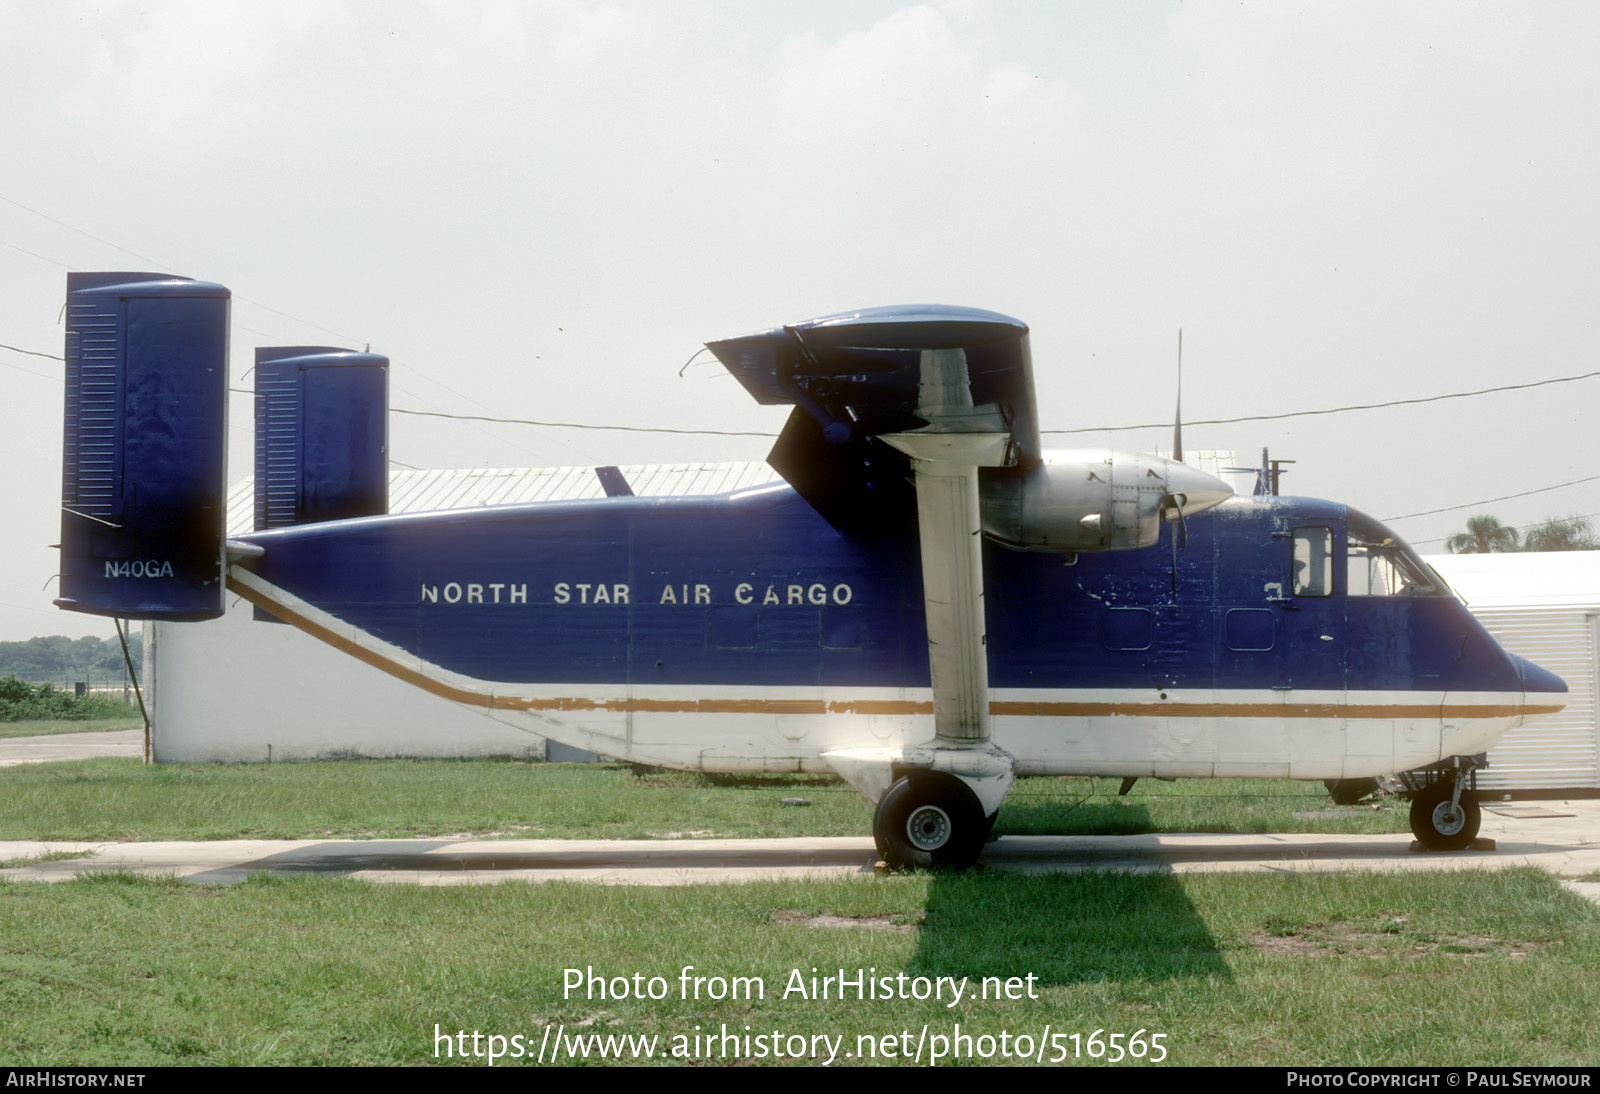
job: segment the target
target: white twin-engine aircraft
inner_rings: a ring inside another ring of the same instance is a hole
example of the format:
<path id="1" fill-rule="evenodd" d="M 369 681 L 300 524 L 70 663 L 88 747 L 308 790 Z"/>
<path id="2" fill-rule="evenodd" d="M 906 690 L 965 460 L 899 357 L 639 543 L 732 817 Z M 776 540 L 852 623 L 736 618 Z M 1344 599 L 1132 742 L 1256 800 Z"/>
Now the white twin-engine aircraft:
<path id="1" fill-rule="evenodd" d="M 1225 483 L 1174 460 L 1109 451 L 1042 451 L 1025 324 L 991 312 L 939 306 L 882 308 L 831 316 L 708 344 L 758 402 L 795 407 L 768 460 L 788 483 L 713 497 L 635 498 L 615 468 L 598 469 L 607 498 L 388 515 L 386 357 L 321 346 L 257 349 L 257 531 L 229 542 L 222 527 L 228 290 L 156 273 L 70 275 L 61 607 L 128 618 L 214 619 L 230 589 L 262 611 L 405 681 L 564 743 L 635 762 L 706 771 L 834 771 L 877 804 L 873 831 L 884 858 L 899 866 L 966 866 L 978 856 L 1015 776 L 1039 774 L 1345 780 L 1420 769 L 1411 823 L 1430 847 L 1465 847 L 1479 826 L 1469 775 L 1492 740 L 1527 716 L 1563 707 L 1564 683 L 1501 649 L 1413 551 L 1377 522 L 1339 503 L 1277 497 L 1233 498 Z"/>

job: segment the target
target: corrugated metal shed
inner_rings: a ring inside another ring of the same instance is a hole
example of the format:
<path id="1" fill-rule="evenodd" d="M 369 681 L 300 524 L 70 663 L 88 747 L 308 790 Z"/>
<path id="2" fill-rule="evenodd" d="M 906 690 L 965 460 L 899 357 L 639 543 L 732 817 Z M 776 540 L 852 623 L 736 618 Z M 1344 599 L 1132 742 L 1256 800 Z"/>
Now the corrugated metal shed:
<path id="1" fill-rule="evenodd" d="M 1600 552 L 1533 552 L 1525 553 L 1428 556 L 1427 561 L 1453 586 L 1481 622 L 1506 648 L 1561 676 L 1569 686 L 1568 706 L 1559 714 L 1542 716 L 1507 734 L 1490 754 L 1491 767 L 1479 776 L 1479 786 L 1488 789 L 1529 790 L 1600 788 L 1600 725 L 1597 721 L 1596 695 L 1600 666 Z"/>
<path id="2" fill-rule="evenodd" d="M 395 514 L 545 501 L 606 497 L 605 491 L 594 467 L 545 467 L 516 469 L 392 470 L 390 478 L 390 511 Z M 652 497 L 715 495 L 783 481 L 766 463 L 754 462 L 699 463 L 622 465 L 619 469 L 635 495 Z M 229 536 L 252 531 L 254 515 L 254 479 L 246 477 L 231 489 L 228 501 Z"/>
<path id="3" fill-rule="evenodd" d="M 1425 556 L 1427 560 L 1473 608 L 1492 607 L 1579 606 L 1593 609 L 1600 605 L 1600 551 L 1555 551 Z"/>
<path id="4" fill-rule="evenodd" d="M 605 497 L 605 491 L 594 467 L 521 468 L 436 470 L 393 469 L 390 476 L 390 512 L 395 514 L 534 502 Z M 619 469 L 635 495 L 659 497 L 716 495 L 784 481 L 765 462 L 704 462 L 692 463 L 620 465 Z M 254 479 L 246 478 L 233 485 L 228 498 L 228 535 L 236 535 L 253 530 Z M 1187 453 L 1186 463 L 1228 480 L 1238 489 L 1248 491 L 1253 478 L 1229 473 L 1225 469 L 1234 463 L 1234 452 L 1205 450 Z"/>

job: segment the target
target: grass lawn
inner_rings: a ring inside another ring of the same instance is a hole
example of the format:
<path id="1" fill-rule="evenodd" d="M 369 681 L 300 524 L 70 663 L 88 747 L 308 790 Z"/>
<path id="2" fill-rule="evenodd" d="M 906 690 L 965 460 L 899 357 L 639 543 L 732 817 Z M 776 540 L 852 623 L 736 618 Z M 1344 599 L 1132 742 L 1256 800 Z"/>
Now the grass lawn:
<path id="1" fill-rule="evenodd" d="M 1590 1013 L 1600 982 L 1600 911 L 1538 871 L 1254 876 L 1078 874 L 1027 876 L 980 870 L 960 875 L 910 875 L 657 889 L 566 884 L 423 887 L 312 877 L 215 887 L 115 873 L 55 884 L 0 881 L 0 1003 L 8 1017 L 0 1065 L 341 1064 L 485 1063 L 489 1049 L 528 1060 L 559 1042 L 562 1058 L 719 1062 L 905 1062 L 904 1055 L 962 1054 L 962 1063 L 1104 1063 L 1116 1051 L 1173 1064 L 1592 1064 L 1600 1055 L 1600 1030 Z M 866 834 L 871 808 L 850 788 L 822 776 L 724 779 L 613 766 L 472 762 L 145 766 L 127 759 L 0 768 L 0 838 L 65 840 L 406 835 L 603 836 Z M 1123 798 L 1114 779 L 1023 779 L 1000 815 L 999 831 L 1405 831 L 1403 804 L 1332 808 L 1320 786 L 1289 782 L 1141 782 Z M 605 997 L 563 987 L 591 972 L 606 982 Z M 839 993 L 839 977 L 873 983 L 878 997 Z M 899 998 L 900 984 L 914 993 L 943 983 L 944 998 Z M 707 977 L 697 997 L 681 975 Z"/>
<path id="2" fill-rule="evenodd" d="M 79 720 L 50 719 L 9 722 L 0 722 L 0 738 L 7 738 L 142 729 L 143 723 L 137 708 L 131 708 L 128 716 Z"/>
<path id="3" fill-rule="evenodd" d="M 647 838 L 671 835 L 738 837 L 861 835 L 871 831 L 871 806 L 851 788 L 830 776 L 717 777 L 678 772 L 635 772 L 627 766 L 473 761 L 338 762 L 264 765 L 143 765 L 138 760 L 117 758 L 0 768 L 0 839 L 109 840 L 442 836 L 454 834 L 536 838 Z M 1405 803 L 1332 807 L 1320 783 L 1242 780 L 1141 781 L 1126 798 L 1117 796 L 1118 779 L 1040 778 L 1019 780 L 997 822 L 997 833 L 1126 833 L 1156 831 L 1405 832 L 1408 827 Z M 792 798 L 804 798 L 809 806 L 785 805 Z"/>
<path id="4" fill-rule="evenodd" d="M 1396 875 L 928 875 L 658 889 L 550 883 L 425 888 L 316 878 L 258 879 L 225 889 L 114 875 L 63 883 L 0 883 L 0 999 L 8 1018 L 0 1065 L 285 1064 L 405 1064 L 449 1062 L 483 1066 L 490 1046 L 534 1056 L 549 1030 L 567 1053 L 620 1051 L 626 1063 L 652 1043 L 658 1057 L 677 1051 L 695 1060 L 773 1062 L 773 1048 L 811 1063 L 856 1052 L 897 1064 L 914 1050 L 989 1054 L 987 1062 L 1103 1062 L 1113 1033 L 1125 1053 L 1133 1034 L 1147 1062 L 1160 1046 L 1171 1065 L 1592 1064 L 1600 1055 L 1600 1032 L 1592 1013 L 1600 955 L 1600 911 L 1536 871 Z M 968 977 L 963 999 L 898 999 L 901 973 L 908 988 Z M 878 998 L 838 997 L 838 972 L 883 986 Z M 588 970 L 610 983 L 604 998 L 565 989 L 569 975 L 586 984 Z M 1009 977 L 1016 999 L 977 997 L 985 976 L 997 996 Z M 683 967 L 707 981 L 684 999 Z M 813 977 L 832 979 L 826 999 L 812 995 Z M 750 1041 L 697 1040 L 725 1029 Z M 750 997 L 722 998 L 739 976 Z"/>

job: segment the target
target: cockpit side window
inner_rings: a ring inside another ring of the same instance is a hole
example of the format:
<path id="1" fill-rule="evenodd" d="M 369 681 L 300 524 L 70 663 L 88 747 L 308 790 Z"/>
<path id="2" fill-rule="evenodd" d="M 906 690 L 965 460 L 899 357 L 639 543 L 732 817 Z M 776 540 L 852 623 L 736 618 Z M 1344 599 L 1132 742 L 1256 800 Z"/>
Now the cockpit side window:
<path id="1" fill-rule="evenodd" d="M 1329 597 L 1333 590 L 1333 540 L 1331 528 L 1309 526 L 1296 528 L 1293 532 L 1293 569 L 1292 586 L 1294 595 L 1306 597 Z"/>
<path id="2" fill-rule="evenodd" d="M 1445 585 L 1421 559 L 1382 525 L 1364 515 L 1350 512 L 1347 548 L 1348 593 L 1352 596 L 1401 596 L 1412 597 L 1449 595 Z"/>

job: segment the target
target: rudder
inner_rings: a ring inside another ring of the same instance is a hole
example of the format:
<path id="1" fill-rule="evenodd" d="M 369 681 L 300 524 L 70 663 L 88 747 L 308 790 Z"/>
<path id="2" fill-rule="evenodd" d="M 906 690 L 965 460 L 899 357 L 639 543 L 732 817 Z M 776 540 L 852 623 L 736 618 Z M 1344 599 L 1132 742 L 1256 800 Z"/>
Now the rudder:
<path id="1" fill-rule="evenodd" d="M 201 620 L 220 617 L 224 610 L 225 481 L 229 290 L 222 286 L 162 273 L 72 273 L 68 276 L 60 595 L 54 603 L 66 610 L 133 619 Z"/>

